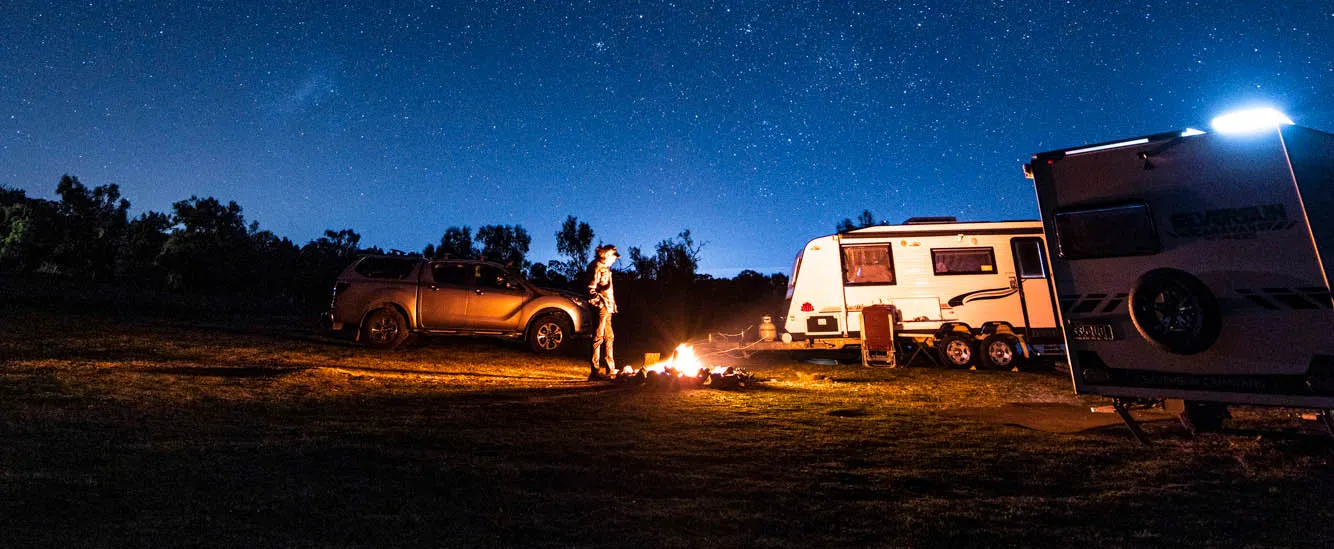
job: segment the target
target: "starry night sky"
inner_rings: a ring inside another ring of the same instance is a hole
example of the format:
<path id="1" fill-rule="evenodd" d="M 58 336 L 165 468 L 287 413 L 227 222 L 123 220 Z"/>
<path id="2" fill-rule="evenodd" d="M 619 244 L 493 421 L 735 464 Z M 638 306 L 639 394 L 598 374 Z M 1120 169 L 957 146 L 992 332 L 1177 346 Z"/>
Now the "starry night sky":
<path id="1" fill-rule="evenodd" d="M 237 201 L 249 220 L 302 244 L 330 229 L 357 229 L 366 244 L 418 252 L 451 225 L 522 224 L 534 237 L 531 261 L 557 258 L 553 234 L 567 214 L 588 222 L 602 241 L 646 249 L 688 227 L 704 246 L 701 270 L 726 277 L 743 268 L 786 273 L 802 244 L 866 209 L 893 223 L 916 215 L 953 215 L 970 221 L 1037 217 L 1034 194 L 1020 167 L 1031 153 L 1207 124 L 1212 116 L 1240 106 L 1274 105 L 1302 125 L 1334 131 L 1334 5 L 1327 1 L 1243 2 L 1138 1 L 1134 2 L 772 2 L 768 1 L 642 2 L 399 2 L 336 6 L 320 2 L 10 2 L 0 7 L 0 184 L 48 199 L 65 172 L 91 186 L 116 183 L 137 211 L 170 211 L 170 203 L 196 195 Z"/>

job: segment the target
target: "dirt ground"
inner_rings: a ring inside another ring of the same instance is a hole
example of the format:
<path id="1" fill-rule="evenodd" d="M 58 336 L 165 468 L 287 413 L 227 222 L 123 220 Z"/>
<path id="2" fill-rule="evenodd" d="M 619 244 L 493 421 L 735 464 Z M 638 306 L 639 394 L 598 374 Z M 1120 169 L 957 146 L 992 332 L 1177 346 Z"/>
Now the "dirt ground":
<path id="1" fill-rule="evenodd" d="M 439 340 L 391 352 L 375 352 L 319 337 L 308 321 L 225 319 L 192 321 L 49 312 L 39 305 L 0 306 L 0 534 L 4 546 L 605 546 L 1301 546 L 1334 547 L 1334 443 L 1290 410 L 1239 409 L 1225 432 L 1192 438 L 1174 422 L 1148 424 L 1153 446 L 1140 446 L 1118 425 L 1070 435 L 1035 431 L 957 414 L 958 410 L 1038 403 L 1088 406 L 1103 401 L 1073 395 L 1066 374 L 817 365 L 782 356 L 712 361 L 742 364 L 767 381 L 741 390 L 652 390 L 585 383 L 582 357 L 539 358 L 512 344 L 473 340 Z"/>

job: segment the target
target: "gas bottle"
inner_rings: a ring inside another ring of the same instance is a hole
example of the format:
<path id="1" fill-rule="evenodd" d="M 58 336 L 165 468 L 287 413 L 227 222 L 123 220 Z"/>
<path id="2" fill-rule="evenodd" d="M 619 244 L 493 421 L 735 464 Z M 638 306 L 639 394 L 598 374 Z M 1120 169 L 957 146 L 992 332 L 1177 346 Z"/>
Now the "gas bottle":
<path id="1" fill-rule="evenodd" d="M 774 341 L 777 335 L 777 326 L 772 322 L 772 318 L 768 315 L 763 315 L 761 323 L 759 327 L 759 336 L 762 341 L 769 342 Z"/>

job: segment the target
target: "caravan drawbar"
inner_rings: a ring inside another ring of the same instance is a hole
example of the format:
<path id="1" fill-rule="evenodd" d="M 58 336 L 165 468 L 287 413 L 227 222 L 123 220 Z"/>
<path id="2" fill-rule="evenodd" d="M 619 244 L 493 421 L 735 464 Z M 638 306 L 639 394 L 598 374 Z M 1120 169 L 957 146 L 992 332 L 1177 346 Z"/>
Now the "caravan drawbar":
<path id="1" fill-rule="evenodd" d="M 889 305 L 892 311 L 896 338 L 908 347 L 930 350 L 945 365 L 1006 367 L 1028 355 L 1064 356 L 1064 346 L 1050 282 L 1044 235 L 1040 221 L 958 222 L 951 218 L 913 218 L 901 225 L 880 225 L 814 238 L 798 253 L 789 282 L 783 340 L 790 348 L 839 349 L 860 344 L 862 308 L 873 305 Z"/>

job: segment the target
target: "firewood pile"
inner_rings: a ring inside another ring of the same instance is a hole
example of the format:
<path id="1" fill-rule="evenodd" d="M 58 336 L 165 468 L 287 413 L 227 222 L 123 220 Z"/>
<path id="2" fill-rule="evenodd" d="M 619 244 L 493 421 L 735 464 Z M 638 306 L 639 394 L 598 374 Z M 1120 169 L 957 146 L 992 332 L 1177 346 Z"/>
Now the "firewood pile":
<path id="1" fill-rule="evenodd" d="M 646 355 L 646 363 L 651 356 L 653 363 L 641 369 L 627 367 L 620 370 L 612 377 L 616 383 L 654 389 L 705 388 L 722 389 L 737 389 L 744 388 L 758 381 L 753 374 L 745 370 L 733 367 L 715 366 L 706 366 L 695 354 L 693 347 L 686 344 L 679 345 L 667 360 L 657 361 L 657 354 Z"/>
<path id="2" fill-rule="evenodd" d="M 646 389 L 662 389 L 666 390 L 692 388 L 733 389 L 742 389 L 759 381 L 753 374 L 745 370 L 731 367 L 702 368 L 693 373 L 680 371 L 672 366 L 660 368 L 649 367 L 636 370 L 631 367 L 622 368 L 614 377 L 613 381 L 619 384 L 642 387 Z"/>

